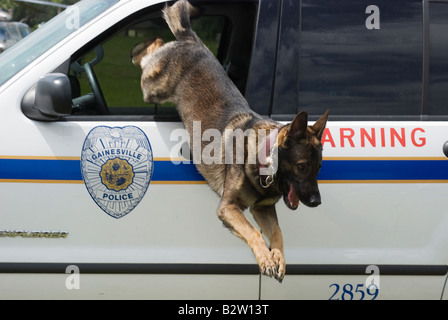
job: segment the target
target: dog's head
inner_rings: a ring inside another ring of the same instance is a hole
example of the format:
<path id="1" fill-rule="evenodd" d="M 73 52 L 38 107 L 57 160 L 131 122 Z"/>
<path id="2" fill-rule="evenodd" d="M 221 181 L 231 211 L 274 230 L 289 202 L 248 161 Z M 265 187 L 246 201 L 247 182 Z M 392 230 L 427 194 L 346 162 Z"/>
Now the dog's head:
<path id="1" fill-rule="evenodd" d="M 321 204 L 321 199 L 317 181 L 317 176 L 320 170 L 322 159 L 322 147 L 321 140 L 326 124 L 328 116 L 328 111 L 312 126 L 308 126 L 308 116 L 306 112 L 302 111 L 297 115 L 292 123 L 280 130 L 278 138 L 278 174 L 280 186 L 285 203 L 290 209 L 295 210 L 299 206 L 299 201 L 310 207 L 315 207 Z"/>
<path id="2" fill-rule="evenodd" d="M 162 49 L 170 47 L 161 38 L 157 38 L 154 40 L 149 40 L 135 45 L 131 52 L 131 60 L 134 65 L 141 67 L 142 71 L 141 80 L 141 87 L 143 95 L 143 100 L 147 103 L 164 103 L 172 98 L 176 80 L 176 72 L 170 72 L 172 69 L 170 55 Z"/>

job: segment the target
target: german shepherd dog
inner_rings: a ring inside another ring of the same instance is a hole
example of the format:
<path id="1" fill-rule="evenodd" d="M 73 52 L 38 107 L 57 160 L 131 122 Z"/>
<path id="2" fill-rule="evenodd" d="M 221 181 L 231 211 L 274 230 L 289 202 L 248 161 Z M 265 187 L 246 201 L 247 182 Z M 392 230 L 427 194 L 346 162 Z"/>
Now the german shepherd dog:
<path id="1" fill-rule="evenodd" d="M 148 103 L 162 103 L 168 101 L 176 103 L 179 114 L 193 143 L 193 122 L 200 123 L 202 132 L 209 129 L 218 130 L 223 136 L 220 153 L 223 161 L 215 161 L 211 163 L 194 163 L 209 185 L 221 198 L 217 213 L 218 217 L 230 231 L 246 242 L 253 251 L 262 274 L 275 278 L 281 282 L 284 277 L 286 268 L 283 250 L 283 238 L 278 222 L 275 205 L 282 196 L 288 208 L 296 210 L 300 202 L 310 207 L 317 207 L 321 202 L 317 181 L 317 175 L 320 169 L 322 160 L 322 150 L 321 139 L 327 122 L 328 110 L 313 126 L 308 126 L 308 117 L 305 111 L 300 112 L 289 126 L 263 118 L 251 110 L 246 100 L 228 77 L 220 63 L 191 28 L 190 17 L 197 13 L 197 9 L 192 6 L 185 0 L 180 0 L 170 7 L 166 6 L 163 12 L 166 22 L 177 40 L 165 44 L 161 39 L 145 42 L 137 45 L 132 49 L 131 56 L 133 63 L 142 68 L 141 85 L 144 101 Z M 230 162 L 224 159 L 229 153 L 237 157 L 239 150 L 232 144 L 227 144 L 228 140 L 237 137 L 228 133 L 241 132 L 245 135 L 244 144 L 244 160 Z M 249 208 L 262 232 L 268 239 L 270 247 L 267 246 L 260 232 L 245 216 L 243 211 Z M 201 148 L 195 148 L 203 151 L 208 142 L 200 141 Z M 250 155 L 254 156 L 255 161 L 249 162 Z M 249 141 L 257 141 L 251 147 Z"/>

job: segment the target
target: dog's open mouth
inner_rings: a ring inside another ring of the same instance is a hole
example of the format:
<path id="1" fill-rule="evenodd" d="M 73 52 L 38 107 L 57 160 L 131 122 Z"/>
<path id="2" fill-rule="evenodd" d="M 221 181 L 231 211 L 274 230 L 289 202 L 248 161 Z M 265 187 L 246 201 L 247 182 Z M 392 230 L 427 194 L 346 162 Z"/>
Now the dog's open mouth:
<path id="1" fill-rule="evenodd" d="M 299 204 L 299 198 L 296 193 L 292 184 L 288 183 L 287 182 L 288 187 L 288 191 L 284 193 L 283 197 L 284 199 L 285 204 L 292 210 L 296 210 L 298 208 Z"/>

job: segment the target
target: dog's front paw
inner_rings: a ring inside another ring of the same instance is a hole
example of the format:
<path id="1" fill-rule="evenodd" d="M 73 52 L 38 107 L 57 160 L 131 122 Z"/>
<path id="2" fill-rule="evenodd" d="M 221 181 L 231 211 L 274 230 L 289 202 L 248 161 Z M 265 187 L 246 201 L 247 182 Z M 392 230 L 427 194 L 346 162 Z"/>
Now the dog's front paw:
<path id="1" fill-rule="evenodd" d="M 262 254 L 258 256 L 257 260 L 261 274 L 271 277 L 273 277 L 281 283 L 285 275 L 286 264 L 282 252 L 276 248 L 271 250 L 265 250 Z"/>
<path id="2" fill-rule="evenodd" d="M 273 258 L 272 252 L 270 251 L 266 248 L 266 250 L 263 250 L 263 253 L 257 256 L 257 260 L 261 274 L 264 275 L 271 277 L 275 277 L 277 272 L 277 267 L 275 262 Z"/>
<path id="3" fill-rule="evenodd" d="M 276 271 L 274 274 L 274 278 L 278 280 L 281 284 L 285 275 L 286 267 L 286 265 L 284 257 L 282 253 L 279 249 L 275 248 L 271 250 L 273 260 L 276 265 Z"/>

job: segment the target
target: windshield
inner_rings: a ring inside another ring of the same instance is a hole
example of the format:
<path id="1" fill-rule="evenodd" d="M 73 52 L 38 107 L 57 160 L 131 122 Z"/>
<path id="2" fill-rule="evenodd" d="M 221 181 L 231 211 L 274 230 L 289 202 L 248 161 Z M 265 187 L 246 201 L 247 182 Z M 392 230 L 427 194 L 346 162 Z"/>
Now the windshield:
<path id="1" fill-rule="evenodd" d="M 0 55 L 0 86 L 25 67 L 60 41 L 75 31 L 119 1 L 120 0 L 83 0 L 68 8 L 60 14 L 18 43 Z"/>

